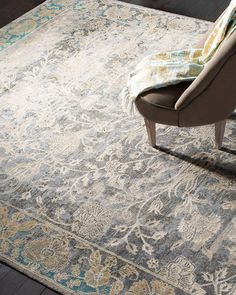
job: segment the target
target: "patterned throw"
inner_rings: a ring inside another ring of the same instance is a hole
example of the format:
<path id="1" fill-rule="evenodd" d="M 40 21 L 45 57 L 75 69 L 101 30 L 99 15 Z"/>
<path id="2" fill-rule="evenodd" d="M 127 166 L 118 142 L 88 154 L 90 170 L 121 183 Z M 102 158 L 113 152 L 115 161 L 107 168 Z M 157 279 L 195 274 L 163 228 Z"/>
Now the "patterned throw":
<path id="1" fill-rule="evenodd" d="M 136 67 L 134 71 L 130 73 L 127 85 L 122 91 L 121 96 L 122 97 L 123 109 L 129 114 L 133 114 L 135 111 L 135 100 L 140 94 L 151 89 L 158 89 L 170 85 L 174 85 L 182 82 L 183 81 L 192 81 L 197 77 L 214 55 L 224 39 L 231 35 L 231 33 L 236 29 L 236 1 L 232 0 L 230 4 L 218 21 L 205 43 L 203 48 L 172 51 L 149 55 L 142 60 Z"/>

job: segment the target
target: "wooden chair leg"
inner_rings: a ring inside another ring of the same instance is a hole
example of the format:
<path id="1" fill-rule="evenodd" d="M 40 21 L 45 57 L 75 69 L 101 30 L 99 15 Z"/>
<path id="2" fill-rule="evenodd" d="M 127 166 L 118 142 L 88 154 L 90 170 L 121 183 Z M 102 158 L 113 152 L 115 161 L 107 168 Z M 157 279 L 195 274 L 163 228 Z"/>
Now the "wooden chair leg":
<path id="1" fill-rule="evenodd" d="M 149 144 L 153 147 L 157 146 L 156 145 L 156 123 L 149 120 L 145 118 L 144 119 L 145 123 L 148 136 Z"/>
<path id="2" fill-rule="evenodd" d="M 222 146 L 223 139 L 225 130 L 226 120 L 225 120 L 215 123 L 215 147 L 218 149 L 220 149 Z"/>

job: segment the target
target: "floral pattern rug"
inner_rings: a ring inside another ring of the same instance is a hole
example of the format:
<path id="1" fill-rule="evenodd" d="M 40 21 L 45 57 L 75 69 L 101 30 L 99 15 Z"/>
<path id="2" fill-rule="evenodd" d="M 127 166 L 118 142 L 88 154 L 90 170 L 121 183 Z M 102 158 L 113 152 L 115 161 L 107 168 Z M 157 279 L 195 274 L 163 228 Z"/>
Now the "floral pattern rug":
<path id="1" fill-rule="evenodd" d="M 167 50 L 189 48 L 206 33 L 211 24 L 207 22 L 109 0 L 76 1 L 72 0 L 49 0 L 0 30 L 0 249 L 1 259 L 32 277 L 65 294 L 136 295 L 226 295 L 233 295 L 236 291 L 236 237 L 235 201 L 236 191 L 236 115 L 232 115 L 227 123 L 223 149 L 219 151 L 213 148 L 213 126 L 194 128 L 179 128 L 158 125 L 158 146 L 155 150 L 148 145 L 142 117 L 129 118 L 122 110 L 119 94 L 125 84 L 129 71 L 147 54 Z"/>

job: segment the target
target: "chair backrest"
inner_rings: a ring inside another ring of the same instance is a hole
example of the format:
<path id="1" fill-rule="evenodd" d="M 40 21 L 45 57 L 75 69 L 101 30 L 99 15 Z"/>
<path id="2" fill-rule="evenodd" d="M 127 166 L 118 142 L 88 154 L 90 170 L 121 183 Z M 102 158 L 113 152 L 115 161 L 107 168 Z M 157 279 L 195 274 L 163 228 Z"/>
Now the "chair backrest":
<path id="1" fill-rule="evenodd" d="M 176 103 L 175 108 L 177 110 L 181 113 L 180 120 L 180 125 L 185 126 L 192 126 L 210 124 L 227 118 L 234 110 L 236 106 L 236 29 L 231 35 L 224 40 L 211 60 L 200 74 L 186 90 L 181 96 Z"/>

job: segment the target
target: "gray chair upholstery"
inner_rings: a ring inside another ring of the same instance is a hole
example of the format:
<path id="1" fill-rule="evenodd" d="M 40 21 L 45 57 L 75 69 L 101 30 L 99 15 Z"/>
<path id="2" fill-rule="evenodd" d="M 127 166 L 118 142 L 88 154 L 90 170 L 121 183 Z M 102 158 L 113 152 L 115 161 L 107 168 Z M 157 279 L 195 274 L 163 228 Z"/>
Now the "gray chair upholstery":
<path id="1" fill-rule="evenodd" d="M 177 85 L 171 86 L 157 90 L 152 90 L 141 94 L 136 101 L 136 105 L 139 111 L 144 117 L 149 137 L 150 144 L 155 147 L 155 123 L 158 123 L 183 127 L 188 127 L 205 125 L 215 123 L 216 131 L 216 147 L 221 148 L 226 120 L 236 107 L 236 31 L 223 41 L 223 42 L 211 60 L 200 74 L 192 83 L 188 82 L 181 83 Z"/>

